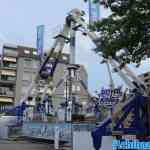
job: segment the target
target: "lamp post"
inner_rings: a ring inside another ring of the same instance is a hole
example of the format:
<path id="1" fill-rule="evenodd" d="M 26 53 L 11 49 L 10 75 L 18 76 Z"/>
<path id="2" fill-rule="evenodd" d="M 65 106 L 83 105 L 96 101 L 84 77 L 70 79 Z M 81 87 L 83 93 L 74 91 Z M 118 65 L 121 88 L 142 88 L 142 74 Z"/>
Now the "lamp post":
<path id="1" fill-rule="evenodd" d="M 67 97 L 68 97 L 67 102 L 68 105 L 66 105 L 70 108 L 68 108 L 69 112 L 68 113 L 69 117 L 67 121 L 72 122 L 72 115 L 74 112 L 74 106 L 73 93 L 72 88 L 73 90 L 72 86 L 73 88 L 73 82 L 75 81 L 77 73 L 76 75 L 76 72 L 80 66 L 78 65 L 73 65 L 75 64 L 71 65 L 67 68 L 68 72 L 67 85 L 68 88 L 66 89 L 68 90 Z M 68 89 L 69 87 L 69 91 Z"/>
<path id="2" fill-rule="evenodd" d="M 72 126 L 73 120 L 72 116 L 74 112 L 74 106 L 73 93 L 72 89 L 74 80 L 76 79 L 76 72 L 80 66 L 78 65 L 71 64 L 73 65 L 69 65 L 67 69 L 68 71 L 68 75 L 66 81 L 66 121 L 69 122 L 70 122 L 71 126 L 71 144 L 72 150 L 73 150 L 73 124 Z"/>

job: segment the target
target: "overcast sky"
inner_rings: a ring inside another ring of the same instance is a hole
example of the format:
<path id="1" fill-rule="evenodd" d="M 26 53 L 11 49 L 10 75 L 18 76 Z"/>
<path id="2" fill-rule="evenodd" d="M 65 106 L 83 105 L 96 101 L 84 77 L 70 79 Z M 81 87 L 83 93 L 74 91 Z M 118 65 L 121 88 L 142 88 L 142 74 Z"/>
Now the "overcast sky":
<path id="1" fill-rule="evenodd" d="M 9 43 L 36 47 L 36 26 L 39 25 L 44 24 L 46 28 L 45 39 L 45 48 L 49 49 L 52 43 L 52 38 L 59 29 L 64 23 L 64 18 L 65 20 L 66 15 L 70 10 L 74 8 L 78 8 L 82 9 L 86 12 L 88 12 L 88 5 L 83 2 L 83 0 L 1 0 L 0 11 L 0 44 Z M 77 42 L 76 63 L 83 64 L 86 68 L 88 73 L 89 81 L 89 88 L 92 93 L 97 90 L 101 87 L 109 84 L 108 75 L 105 65 L 100 65 L 100 58 L 91 50 L 94 46 L 90 39 L 86 37 L 82 37 L 79 33 L 77 37 Z M 101 9 L 101 17 L 105 17 L 105 16 L 109 15 L 109 11 Z M 142 69 L 138 69 L 138 71 L 142 72 L 149 68 L 147 63 Z M 119 81 L 115 74 L 114 80 L 115 78 L 116 83 L 121 84 L 120 79 Z M 88 15 L 85 17 L 88 18 Z"/>

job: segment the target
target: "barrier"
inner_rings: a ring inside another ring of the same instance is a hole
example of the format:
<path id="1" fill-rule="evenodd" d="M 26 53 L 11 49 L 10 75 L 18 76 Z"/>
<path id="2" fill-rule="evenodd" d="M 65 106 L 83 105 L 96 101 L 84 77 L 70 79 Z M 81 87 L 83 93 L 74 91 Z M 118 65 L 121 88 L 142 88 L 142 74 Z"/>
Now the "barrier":
<path id="1" fill-rule="evenodd" d="M 74 133 L 74 131 L 90 131 L 95 128 L 96 125 L 94 124 L 79 124 L 63 123 L 49 123 L 29 122 L 25 122 L 23 125 L 22 130 L 23 136 L 30 137 L 30 138 L 43 139 L 50 140 L 54 140 L 55 134 L 55 127 L 58 127 L 59 129 L 59 137 L 60 141 L 69 142 L 71 142 L 72 137 L 71 136 L 72 128 Z"/>

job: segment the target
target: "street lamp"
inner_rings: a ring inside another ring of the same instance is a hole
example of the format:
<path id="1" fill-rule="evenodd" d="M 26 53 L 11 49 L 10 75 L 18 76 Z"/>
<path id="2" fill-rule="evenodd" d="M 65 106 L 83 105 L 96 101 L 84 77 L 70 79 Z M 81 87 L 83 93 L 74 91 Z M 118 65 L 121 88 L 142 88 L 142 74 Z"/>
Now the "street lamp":
<path id="1" fill-rule="evenodd" d="M 72 115 L 74 112 L 74 107 L 73 92 L 73 83 L 76 78 L 76 74 L 77 76 L 76 72 L 80 66 L 78 65 L 73 65 L 75 64 L 71 65 L 67 68 L 68 72 L 67 82 L 66 97 L 67 97 L 66 100 L 68 111 L 67 112 L 68 116 L 67 114 L 68 118 L 67 121 L 72 122 Z"/>

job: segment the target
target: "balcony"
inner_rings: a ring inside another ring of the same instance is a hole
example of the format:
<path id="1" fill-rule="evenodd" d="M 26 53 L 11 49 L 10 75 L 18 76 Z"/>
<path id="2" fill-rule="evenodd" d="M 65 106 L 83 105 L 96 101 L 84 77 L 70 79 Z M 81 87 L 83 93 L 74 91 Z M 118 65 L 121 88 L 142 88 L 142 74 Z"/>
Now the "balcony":
<path id="1" fill-rule="evenodd" d="M 13 103 L 14 97 L 14 92 L 12 87 L 5 87 L 1 85 L 0 90 L 0 103 Z"/>
<path id="2" fill-rule="evenodd" d="M 15 81 L 7 80 L 0 80 L 0 83 L 11 85 L 14 85 L 16 82 Z"/>
<path id="3" fill-rule="evenodd" d="M 9 84 L 15 84 L 16 82 L 16 77 L 9 76 L 3 75 L 1 75 L 0 82 L 0 83 Z"/>
<path id="4" fill-rule="evenodd" d="M 16 58 L 12 57 L 5 57 L 4 56 L 3 61 L 7 62 L 11 62 L 16 63 L 17 59 L 16 61 Z"/>
<path id="5" fill-rule="evenodd" d="M 5 83 L 8 84 L 6 83 L 11 84 L 15 84 L 16 78 L 16 71 L 14 70 L 5 69 L 1 69 L 0 73 L 1 73 L 0 79 L 0 83 Z"/>
<path id="6" fill-rule="evenodd" d="M 3 75 L 6 76 L 16 76 L 16 71 L 14 70 L 8 69 L 4 69 L 2 68 L 0 72 L 3 77 Z"/>
<path id="7" fill-rule="evenodd" d="M 0 87 L 0 97 L 6 97 L 13 98 L 14 96 L 14 92 L 12 88 L 6 87 Z"/>
<path id="8" fill-rule="evenodd" d="M 13 101 L 14 99 L 10 97 L 0 96 L 0 103 L 13 103 Z"/>
<path id="9" fill-rule="evenodd" d="M 15 70 L 16 70 L 17 66 L 17 64 L 13 63 L 15 64 L 11 63 L 3 63 L 3 65 L 2 69 Z"/>

